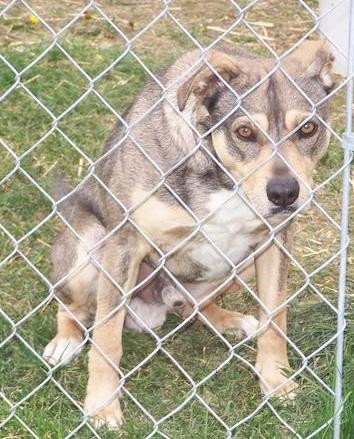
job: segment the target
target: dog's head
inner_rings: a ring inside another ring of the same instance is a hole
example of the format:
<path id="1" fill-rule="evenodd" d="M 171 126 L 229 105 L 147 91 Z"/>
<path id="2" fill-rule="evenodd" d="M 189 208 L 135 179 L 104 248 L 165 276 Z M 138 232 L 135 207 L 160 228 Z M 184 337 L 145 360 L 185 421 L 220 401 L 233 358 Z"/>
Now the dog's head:
<path id="1" fill-rule="evenodd" d="M 209 66 L 202 67 L 179 87 L 177 94 L 177 103 L 182 112 L 187 105 L 193 114 L 193 121 L 200 132 L 211 131 L 209 138 L 216 155 L 221 162 L 241 183 L 243 190 L 257 211 L 265 217 L 271 217 L 277 214 L 288 214 L 304 204 L 308 200 L 314 167 L 325 152 L 329 142 L 329 131 L 321 121 L 329 122 L 329 110 L 326 101 L 320 105 L 316 106 L 334 87 L 331 71 L 333 57 L 325 44 L 321 42 L 307 42 L 280 63 L 286 74 L 276 67 L 271 60 L 219 51 L 211 52 L 207 58 Z"/>

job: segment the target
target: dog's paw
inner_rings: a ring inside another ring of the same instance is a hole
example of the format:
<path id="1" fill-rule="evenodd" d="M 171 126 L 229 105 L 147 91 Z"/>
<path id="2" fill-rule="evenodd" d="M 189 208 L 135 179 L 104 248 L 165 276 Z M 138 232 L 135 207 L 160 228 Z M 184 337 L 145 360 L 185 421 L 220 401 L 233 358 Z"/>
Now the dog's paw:
<path id="1" fill-rule="evenodd" d="M 97 410 L 98 404 L 97 398 L 92 401 L 91 402 L 90 398 L 86 398 L 85 405 L 85 410 L 88 414 L 90 419 L 90 423 L 97 429 L 104 427 L 113 430 L 119 429 L 123 422 L 119 399 L 116 398 L 102 408 L 98 409 Z"/>
<path id="2" fill-rule="evenodd" d="M 58 364 L 59 362 L 63 365 L 67 364 L 76 356 L 81 352 L 83 346 L 79 346 L 82 342 L 82 338 L 72 337 L 65 337 L 56 336 L 52 340 L 46 347 L 43 354 L 43 357 L 49 364 L 54 365 Z"/>
<path id="3" fill-rule="evenodd" d="M 276 397 L 287 400 L 293 400 L 296 396 L 296 390 L 298 387 L 297 383 L 293 380 L 286 377 L 280 368 L 276 368 L 275 370 L 268 370 L 265 368 L 263 369 L 256 365 L 256 368 L 259 372 L 261 376 L 260 380 L 260 387 L 263 394 L 267 396 Z"/>
<path id="4" fill-rule="evenodd" d="M 227 319 L 223 323 L 223 324 L 219 330 L 223 333 L 236 335 L 239 339 L 242 339 L 254 336 L 257 331 L 259 323 L 255 317 L 251 315 L 242 315 L 235 312 L 233 316 L 230 312 Z"/>
<path id="5" fill-rule="evenodd" d="M 297 393 L 298 385 L 295 381 L 291 379 L 292 380 L 288 380 L 288 382 L 283 384 L 281 388 L 273 394 L 273 396 L 278 397 L 284 400 L 294 400 L 296 397 Z"/>
<path id="6" fill-rule="evenodd" d="M 241 320 L 240 324 L 241 336 L 243 338 L 251 337 L 255 335 L 257 331 L 259 324 L 258 320 L 253 316 L 251 315 L 244 315 L 244 316 Z"/>

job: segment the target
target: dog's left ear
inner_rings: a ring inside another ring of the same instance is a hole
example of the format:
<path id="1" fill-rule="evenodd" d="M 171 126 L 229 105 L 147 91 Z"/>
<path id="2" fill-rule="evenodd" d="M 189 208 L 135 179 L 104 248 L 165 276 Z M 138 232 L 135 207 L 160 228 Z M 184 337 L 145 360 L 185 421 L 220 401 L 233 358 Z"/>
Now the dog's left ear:
<path id="1" fill-rule="evenodd" d="M 183 111 L 189 98 L 192 93 L 202 102 L 213 96 L 219 87 L 223 85 L 222 80 L 215 74 L 213 70 L 206 65 L 203 65 L 177 89 L 177 102 L 179 110 Z M 208 62 L 217 73 L 227 82 L 236 77 L 242 72 L 234 57 L 223 52 L 219 51 L 213 51 L 208 54 L 207 59 Z"/>
<path id="2" fill-rule="evenodd" d="M 335 84 L 332 70 L 334 57 L 327 43 L 323 41 L 307 41 L 302 43 L 300 47 L 293 52 L 289 58 L 294 61 L 300 64 L 302 70 L 306 76 L 316 79 L 322 84 L 324 89 L 328 93 L 334 88 Z"/>

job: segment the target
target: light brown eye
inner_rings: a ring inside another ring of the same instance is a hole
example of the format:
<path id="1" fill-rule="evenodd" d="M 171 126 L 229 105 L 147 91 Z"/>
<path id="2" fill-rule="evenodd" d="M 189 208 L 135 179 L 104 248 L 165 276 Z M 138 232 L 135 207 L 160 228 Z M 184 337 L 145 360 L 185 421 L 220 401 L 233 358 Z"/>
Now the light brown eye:
<path id="1" fill-rule="evenodd" d="M 316 133 L 318 126 L 317 124 L 311 121 L 308 121 L 300 128 L 299 133 L 301 137 L 310 137 L 314 135 Z"/>
<path id="2" fill-rule="evenodd" d="M 236 134 L 241 140 L 245 140 L 251 141 L 249 140 L 254 140 L 255 134 L 254 136 L 254 131 L 249 126 L 243 125 L 236 129 Z"/>

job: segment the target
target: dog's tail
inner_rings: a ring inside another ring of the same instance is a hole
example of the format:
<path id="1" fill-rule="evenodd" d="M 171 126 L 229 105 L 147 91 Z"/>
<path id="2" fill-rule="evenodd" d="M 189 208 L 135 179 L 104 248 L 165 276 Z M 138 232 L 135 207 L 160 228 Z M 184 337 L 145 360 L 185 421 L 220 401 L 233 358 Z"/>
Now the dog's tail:
<path id="1" fill-rule="evenodd" d="M 102 224 L 102 217 L 94 192 L 89 185 L 85 184 L 73 191 L 67 182 L 63 179 L 57 179 L 53 185 L 52 196 L 57 205 L 58 211 L 63 215 L 66 220 L 70 221 L 73 217 L 82 214 L 94 216 L 97 221 Z"/>

